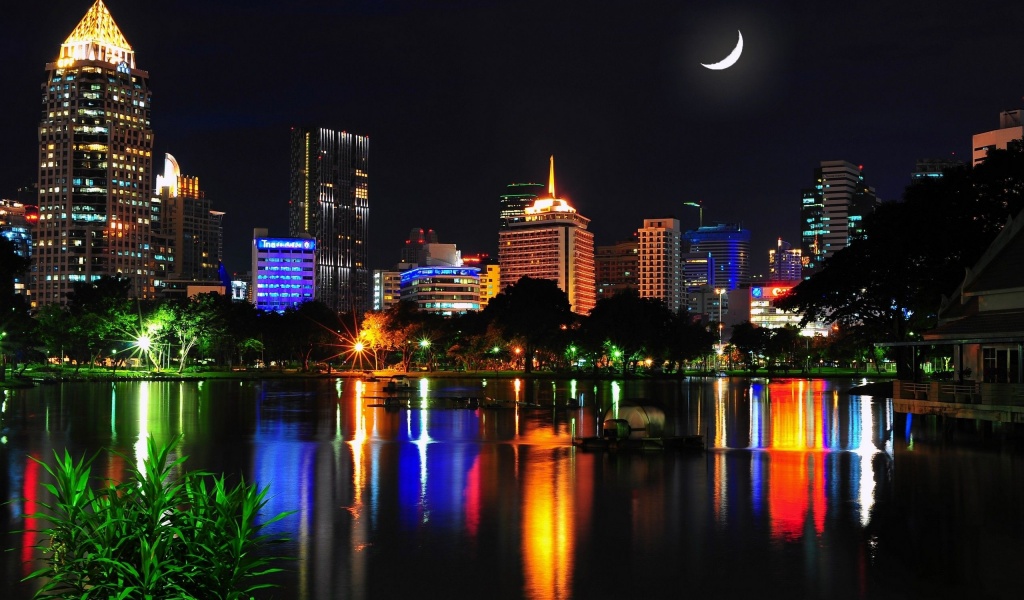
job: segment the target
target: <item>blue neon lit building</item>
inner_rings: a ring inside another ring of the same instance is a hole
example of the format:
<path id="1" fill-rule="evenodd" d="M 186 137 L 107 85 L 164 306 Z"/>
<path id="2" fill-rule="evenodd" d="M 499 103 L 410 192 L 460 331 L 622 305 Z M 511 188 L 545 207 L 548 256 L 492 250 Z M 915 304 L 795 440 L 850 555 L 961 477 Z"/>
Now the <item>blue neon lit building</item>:
<path id="1" fill-rule="evenodd" d="M 702 226 L 695 230 L 687 231 L 685 236 L 690 245 L 690 252 L 710 255 L 713 279 L 710 283 L 710 287 L 731 290 L 750 283 L 750 232 L 737 224 L 719 224 L 711 226 Z"/>
<path id="2" fill-rule="evenodd" d="M 266 237 L 267 229 L 255 229 L 254 234 L 252 257 L 252 275 L 251 298 L 257 309 L 268 311 L 282 312 L 286 309 L 314 299 L 315 287 L 315 262 L 316 240 L 311 238 L 278 238 Z"/>
<path id="3" fill-rule="evenodd" d="M 473 267 L 427 267 L 408 270 L 401 274 L 400 289 L 401 300 L 415 302 L 421 312 L 449 315 L 478 311 L 480 307 L 480 269 Z"/>

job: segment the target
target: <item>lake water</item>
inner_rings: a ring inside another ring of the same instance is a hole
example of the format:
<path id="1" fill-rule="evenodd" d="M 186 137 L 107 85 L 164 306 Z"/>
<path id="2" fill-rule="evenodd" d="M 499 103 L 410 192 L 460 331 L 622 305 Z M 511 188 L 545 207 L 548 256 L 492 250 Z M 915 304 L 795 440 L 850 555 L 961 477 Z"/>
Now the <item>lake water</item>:
<path id="1" fill-rule="evenodd" d="M 298 511 L 272 527 L 290 538 L 283 550 L 295 559 L 267 598 L 346 599 L 431 597 L 459 598 L 825 598 L 1019 598 L 1024 567 L 1024 452 L 998 432 L 975 433 L 975 426 L 893 415 L 891 400 L 846 395 L 852 381 L 713 379 L 670 381 L 530 380 L 412 379 L 412 408 L 383 409 L 383 383 L 342 379 L 64 384 L 4 392 L 0 452 L 1 531 L 18 529 L 36 501 L 44 501 L 45 472 L 29 458 L 47 458 L 68 448 L 75 456 L 113 448 L 135 462 L 144 457 L 146 435 L 164 441 L 183 433 L 176 455 L 189 455 L 188 467 L 238 475 L 270 487 L 269 512 Z M 708 452 L 608 453 L 572 448 L 571 435 L 598 436 L 603 415 L 635 398 L 661 401 L 670 434 L 705 434 Z M 4 599 L 29 598 L 36 586 L 16 582 L 39 565 L 28 561 L 38 540 L 31 534 L 7 534 L 0 562 Z M 465 410 L 419 408 L 419 398 L 485 397 L 534 403 L 531 407 Z M 129 463 L 104 451 L 93 468 L 98 475 L 121 480 Z"/>

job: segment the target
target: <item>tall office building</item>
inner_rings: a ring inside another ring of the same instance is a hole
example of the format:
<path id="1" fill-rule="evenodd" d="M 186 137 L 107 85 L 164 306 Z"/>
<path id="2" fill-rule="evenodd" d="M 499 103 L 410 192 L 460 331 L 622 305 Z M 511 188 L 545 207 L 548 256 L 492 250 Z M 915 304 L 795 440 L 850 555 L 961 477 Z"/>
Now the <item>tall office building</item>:
<path id="1" fill-rule="evenodd" d="M 690 247 L 688 256 L 705 254 L 710 256 L 713 277 L 710 286 L 727 290 L 733 290 L 750 282 L 750 231 L 742 228 L 739 224 L 718 224 L 710 226 L 703 226 L 686 232 L 686 237 Z"/>
<path id="2" fill-rule="evenodd" d="M 268 230 L 264 228 L 255 228 L 253 236 L 253 244 L 251 258 L 251 270 L 252 282 L 250 290 L 252 300 L 257 309 L 279 313 L 314 299 L 316 284 L 316 241 L 308 236 L 296 238 L 268 238 Z"/>
<path id="3" fill-rule="evenodd" d="M 433 229 L 413 228 L 400 251 L 400 263 L 425 265 L 429 245 L 439 243 L 437 234 Z"/>
<path id="4" fill-rule="evenodd" d="M 554 162 L 551 156 L 548 198 L 539 198 L 525 210 L 522 220 L 510 222 L 508 228 L 499 231 L 499 259 L 502 288 L 512 285 L 524 276 L 554 280 L 567 295 L 573 312 L 586 315 L 593 309 L 596 301 L 593 233 L 587 230 L 589 220 L 581 215 L 564 200 L 556 197 L 554 182 Z"/>
<path id="5" fill-rule="evenodd" d="M 670 218 L 644 219 L 643 227 L 638 230 L 639 248 L 639 269 L 638 274 L 639 294 L 641 298 L 655 298 L 661 300 L 672 312 L 677 313 L 685 307 L 682 255 L 682 232 L 678 219 Z"/>
<path id="6" fill-rule="evenodd" d="M 1024 110 L 1019 109 L 1001 112 L 999 118 L 999 128 L 994 130 L 972 135 L 972 163 L 975 167 L 986 158 L 989 150 L 996 149 L 1006 149 L 1012 143 L 1019 143 L 1024 135 Z"/>
<path id="7" fill-rule="evenodd" d="M 371 308 L 371 271 L 368 266 L 368 137 L 320 128 L 293 128 L 291 132 L 291 167 L 289 213 L 289 231 L 291 236 L 308 235 L 316 239 L 316 299 L 338 312 L 354 311 L 359 315 Z"/>
<path id="8" fill-rule="evenodd" d="M 639 242 L 635 239 L 617 242 L 611 245 L 599 246 L 595 247 L 595 263 L 597 298 L 613 297 L 616 293 L 627 290 L 638 290 L 639 278 Z"/>
<path id="9" fill-rule="evenodd" d="M 947 158 L 933 159 L 920 159 L 916 161 L 915 168 L 911 174 L 911 183 L 914 184 L 941 179 L 947 171 L 963 168 L 965 163 L 957 159 Z"/>
<path id="10" fill-rule="evenodd" d="M 38 203 L 41 218 L 36 228 L 35 269 L 32 282 L 34 304 L 64 303 L 73 283 L 94 281 L 104 275 L 125 277 L 131 281 L 133 295 L 147 297 L 154 293 L 150 260 L 150 217 L 153 134 L 150 123 L 150 93 L 147 72 L 136 68 L 134 52 L 101 0 L 97 0 L 63 43 L 55 61 L 46 65 L 47 79 L 43 86 L 43 111 L 38 133 L 39 144 Z"/>
<path id="11" fill-rule="evenodd" d="M 800 280 L 802 272 L 802 253 L 800 249 L 794 249 L 791 244 L 779 238 L 777 242 L 777 247 L 769 250 L 769 281 L 787 281 Z"/>
<path id="12" fill-rule="evenodd" d="M 542 183 L 511 183 L 506 188 L 506 192 L 500 196 L 500 229 L 506 229 L 510 223 L 522 221 L 526 208 L 533 205 L 534 201 L 545 191 Z"/>
<path id="13" fill-rule="evenodd" d="M 32 232 L 39 219 L 38 208 L 34 205 L 27 205 L 14 200 L 0 199 L 0 236 L 5 238 L 11 243 L 16 254 L 31 261 L 33 254 L 33 241 Z M 14 291 L 17 295 L 25 296 L 27 300 L 31 301 L 30 289 L 26 285 L 27 275 L 20 275 L 13 279 Z"/>
<path id="14" fill-rule="evenodd" d="M 873 212 L 880 203 L 874 189 L 864 183 L 862 167 L 849 162 L 841 161 L 823 161 L 815 171 L 815 186 L 803 190 L 801 214 L 801 245 L 804 279 L 819 271 L 825 260 L 844 248 L 853 240 L 863 234 L 863 218 Z"/>
<path id="15" fill-rule="evenodd" d="M 174 249 L 174 266 L 168 278 L 183 281 L 219 281 L 218 272 L 222 256 L 222 220 L 224 212 L 212 210 L 212 204 L 200 188 L 198 177 L 182 175 L 177 161 L 171 154 L 165 154 L 164 173 L 156 175 L 156 194 L 153 202 L 154 214 L 151 225 L 154 237 L 166 236 Z"/>

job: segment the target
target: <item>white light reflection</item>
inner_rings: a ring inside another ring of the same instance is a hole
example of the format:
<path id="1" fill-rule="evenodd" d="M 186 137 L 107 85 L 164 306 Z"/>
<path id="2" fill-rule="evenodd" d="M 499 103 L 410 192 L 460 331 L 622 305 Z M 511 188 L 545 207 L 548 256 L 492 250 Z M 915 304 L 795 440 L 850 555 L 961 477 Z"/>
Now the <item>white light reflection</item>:
<path id="1" fill-rule="evenodd" d="M 619 408 L 620 396 L 621 392 L 620 385 L 617 381 L 613 381 L 611 385 L 613 418 L 619 418 Z"/>
<path id="2" fill-rule="evenodd" d="M 138 425 L 139 434 L 134 447 L 137 466 L 140 473 L 145 477 L 145 471 L 144 464 L 148 457 L 148 452 L 147 441 L 149 434 L 148 430 L 149 412 L 149 381 L 145 380 L 140 381 L 138 410 L 139 414 Z"/>

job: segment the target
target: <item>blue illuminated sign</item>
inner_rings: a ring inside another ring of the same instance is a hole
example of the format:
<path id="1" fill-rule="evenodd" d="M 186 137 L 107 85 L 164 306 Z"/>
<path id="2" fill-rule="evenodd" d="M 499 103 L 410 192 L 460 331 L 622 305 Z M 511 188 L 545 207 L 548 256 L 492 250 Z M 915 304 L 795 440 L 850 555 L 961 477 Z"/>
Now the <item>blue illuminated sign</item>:
<path id="1" fill-rule="evenodd" d="M 412 280 L 433 277 L 468 277 L 478 279 L 480 270 L 479 268 L 472 267 L 468 268 L 419 268 L 406 271 L 401 274 L 401 285 L 405 285 Z"/>
<path id="2" fill-rule="evenodd" d="M 763 288 L 759 287 L 751 287 L 751 294 L 752 298 L 762 298 L 764 294 L 763 292 Z"/>
<path id="3" fill-rule="evenodd" d="M 277 238 L 256 238 L 257 250 L 305 250 L 310 251 L 315 250 L 315 239 Z"/>

